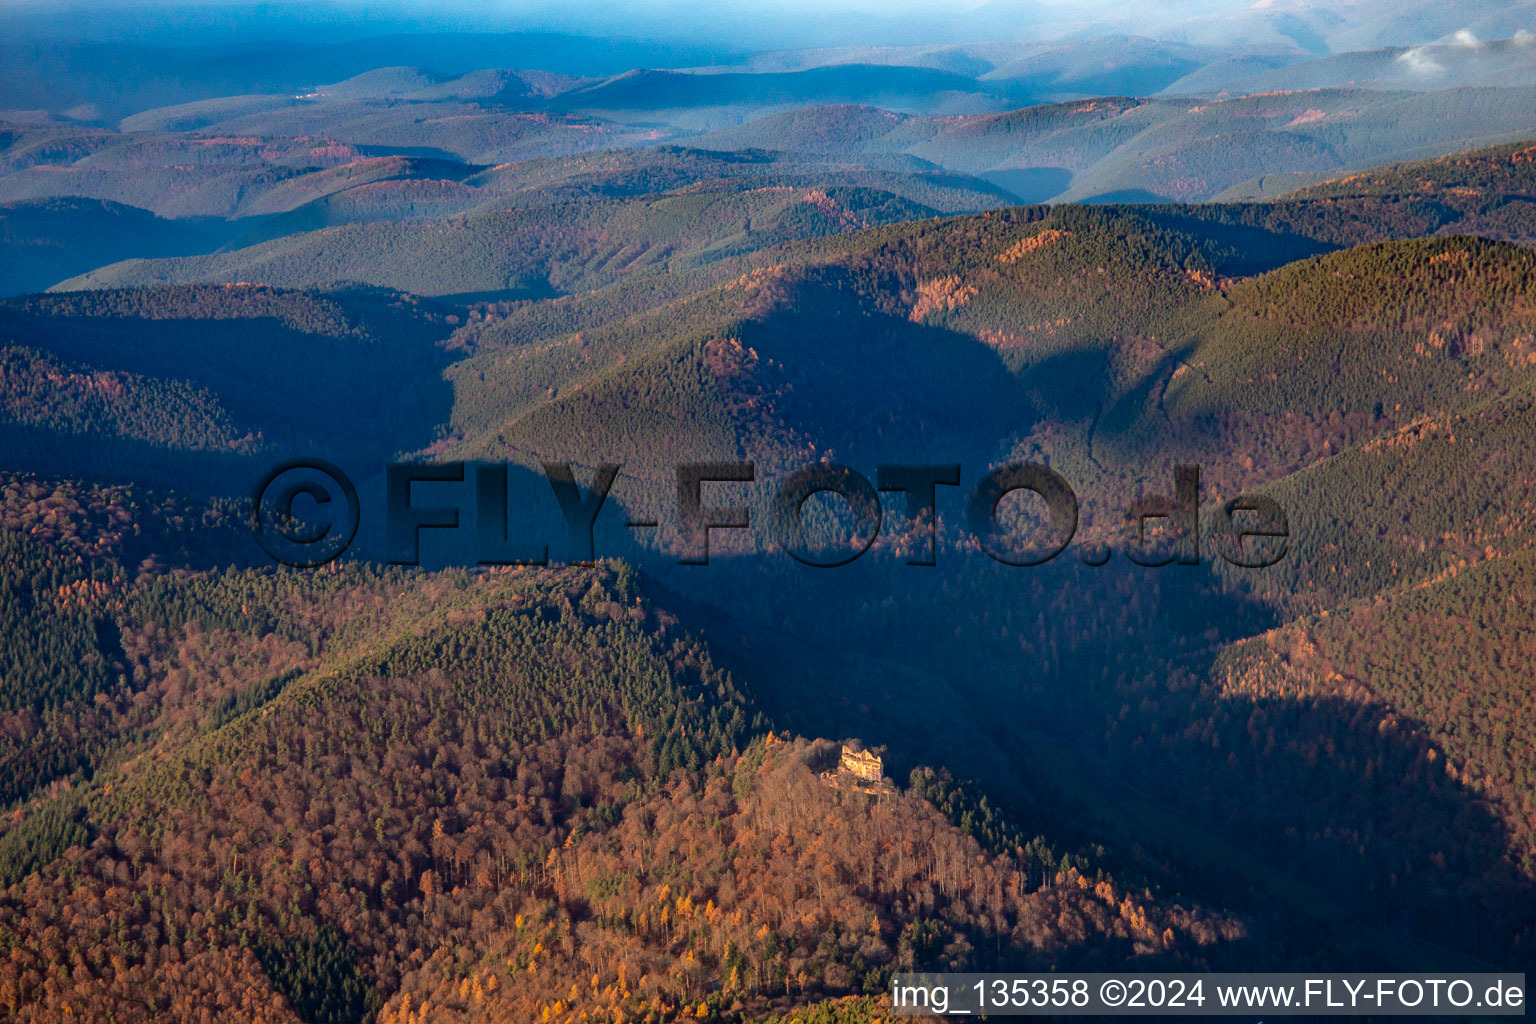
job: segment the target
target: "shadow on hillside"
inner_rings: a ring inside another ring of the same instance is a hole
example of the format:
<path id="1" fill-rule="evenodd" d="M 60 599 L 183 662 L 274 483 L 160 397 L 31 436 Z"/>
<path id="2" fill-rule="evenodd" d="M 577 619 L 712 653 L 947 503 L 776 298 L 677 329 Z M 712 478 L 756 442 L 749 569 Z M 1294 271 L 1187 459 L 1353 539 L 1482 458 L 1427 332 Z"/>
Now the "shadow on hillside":
<path id="1" fill-rule="evenodd" d="M 999 453 L 1010 436 L 1029 430 L 1037 411 L 1020 379 L 1007 369 L 995 350 L 969 334 L 928 325 L 872 308 L 859 292 L 859 281 L 843 267 L 817 268 L 788 304 L 742 326 L 742 342 L 782 369 L 768 383 L 780 389 L 774 395 L 777 420 L 793 434 L 815 438 L 819 449 L 832 449 L 842 460 L 912 461 L 972 461 Z"/>
<path id="2" fill-rule="evenodd" d="M 1222 261 L 1217 269 L 1221 275 L 1238 277 L 1262 274 L 1293 262 L 1339 250 L 1344 246 L 1282 228 L 1243 223 L 1242 219 L 1249 210 L 1242 206 L 1217 205 L 1190 207 L 1163 204 L 1155 206 L 1131 207 L 1132 211 L 1144 214 L 1160 227 L 1213 241 L 1224 248 Z"/>
<path id="3" fill-rule="evenodd" d="M 141 423 L 143 440 L 188 448 L 172 410 L 190 401 L 214 416 L 223 413 L 234 431 L 248 431 L 265 446 L 280 451 L 331 452 L 333 459 L 365 451 L 386 457 L 398 451 L 413 450 L 430 441 L 437 424 L 447 421 L 453 389 L 440 375 L 448 360 L 434 342 L 449 329 L 406 319 L 369 325 L 376 336 L 333 335 L 334 324 L 294 325 L 272 316 L 203 319 L 120 316 L 18 316 L 7 318 L 14 343 L 34 347 L 73 364 L 81 390 L 97 394 L 105 407 L 120 406 L 124 390 L 100 374 L 131 374 L 145 379 L 135 399 L 151 401 L 150 406 L 118 409 Z M 90 434 L 101 428 L 93 422 L 59 422 L 61 431 Z M 61 405 L 58 415 L 68 417 L 73 410 Z"/>
<path id="4" fill-rule="evenodd" d="M 442 294 L 433 297 L 441 301 L 457 305 L 470 305 L 483 302 L 501 302 L 534 301 L 558 298 L 563 294 L 545 276 L 523 281 L 519 281 L 506 288 L 493 290 Z"/>
<path id="5" fill-rule="evenodd" d="M 1021 204 L 1046 203 L 1069 188 L 1073 175 L 1069 169 L 1057 167 L 1030 167 L 985 172 L 980 176 L 985 180 L 1004 189 Z"/>
<path id="6" fill-rule="evenodd" d="M 130 486 L 146 491 L 173 492 L 192 499 L 245 496 L 280 457 L 217 451 L 179 450 L 139 439 L 97 436 L 84 437 L 72 432 L 12 423 L 0 424 L 0 450 L 4 450 L 4 471 L 33 474 L 50 480 L 77 480 L 105 486 Z"/>
<path id="7" fill-rule="evenodd" d="M 941 765 L 979 782 L 1028 831 L 1104 844 L 1183 899 L 1229 908 L 1257 920 L 1264 941 L 1230 951 L 1233 965 L 1356 963 L 1384 969 L 1446 969 L 1446 964 L 1516 966 L 1533 954 L 1513 941 L 1536 912 L 1536 890 L 1505 860 L 1511 834 L 1486 802 L 1447 773 L 1431 751 L 1423 726 L 1383 707 L 1330 697 L 1291 699 L 1223 695 L 1212 677 L 1215 658 L 1230 640 L 1260 632 L 1273 622 L 1268 609 L 1217 586 L 1204 569 L 1084 568 L 1068 555 L 1044 568 L 1001 571 L 975 552 L 948 551 L 938 570 L 862 562 L 833 574 L 723 566 L 711 585 L 675 585 L 718 654 L 779 724 L 809 735 L 854 736 L 889 747 L 888 773 L 899 783 L 916 764 Z"/>

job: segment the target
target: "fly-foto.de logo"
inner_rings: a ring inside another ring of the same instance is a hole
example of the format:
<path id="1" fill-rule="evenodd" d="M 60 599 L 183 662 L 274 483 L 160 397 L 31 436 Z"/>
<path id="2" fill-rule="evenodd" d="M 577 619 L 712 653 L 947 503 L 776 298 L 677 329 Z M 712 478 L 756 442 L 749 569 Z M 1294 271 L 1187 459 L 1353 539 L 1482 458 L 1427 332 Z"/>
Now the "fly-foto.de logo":
<path id="1" fill-rule="evenodd" d="M 770 504 L 757 517 L 742 488 L 760 483 L 753 461 L 677 464 L 670 528 L 679 565 L 708 565 L 712 533 L 764 530 L 769 547 L 811 567 L 832 568 L 858 561 L 881 537 L 886 518 L 881 493 L 896 495 L 919 542 L 905 552 L 907 565 L 937 565 L 940 490 L 962 486 L 960 464 L 880 463 L 873 480 L 851 467 L 826 461 L 808 465 L 771 484 Z M 420 565 L 422 532 L 465 530 L 463 512 L 473 510 L 473 559 L 483 565 L 549 565 L 551 541 L 567 541 L 570 561 L 591 562 L 597 558 L 596 525 L 622 467 L 615 463 L 599 463 L 584 487 L 571 463 L 543 463 L 544 494 L 516 493 L 508 463 L 391 463 L 384 467 L 384 561 L 400 565 Z M 1068 481 L 1049 466 L 1026 461 L 988 469 L 964 496 L 963 526 L 977 548 L 999 564 L 1024 567 L 1048 563 L 1070 547 L 1079 530 L 1079 498 Z M 336 560 L 356 538 L 363 513 L 357 487 L 343 470 L 320 459 L 295 459 L 273 468 L 252 492 L 251 523 L 259 544 L 276 562 L 297 567 L 314 567 Z M 1199 565 L 1202 533 L 1199 466 L 1177 465 L 1171 494 L 1141 496 L 1126 506 L 1124 556 L 1140 566 Z M 1284 509 L 1269 496 L 1245 493 L 1206 510 L 1205 533 L 1218 557 L 1239 568 L 1264 568 L 1284 559 L 1291 529 Z M 551 499 L 563 523 L 565 537 L 544 536 L 512 512 Z M 808 530 L 806 504 L 820 494 L 840 504 L 838 538 L 827 540 L 825 523 Z M 1020 493 L 1034 496 L 1044 513 L 1026 517 L 1003 514 L 1005 499 Z M 1115 549 L 1098 542 L 1078 544 L 1078 558 L 1087 565 L 1107 564 Z M 660 530 L 657 517 L 625 521 L 634 530 Z M 439 496 L 423 502 L 418 490 L 435 484 Z M 445 504 L 441 485 L 449 485 L 455 500 Z"/>

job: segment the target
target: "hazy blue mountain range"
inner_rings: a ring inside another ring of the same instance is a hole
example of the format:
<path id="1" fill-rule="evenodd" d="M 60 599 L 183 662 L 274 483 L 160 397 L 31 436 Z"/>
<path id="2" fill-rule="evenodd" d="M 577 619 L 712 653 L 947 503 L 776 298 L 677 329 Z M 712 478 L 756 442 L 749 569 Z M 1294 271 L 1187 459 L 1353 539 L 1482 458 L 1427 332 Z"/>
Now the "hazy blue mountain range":
<path id="1" fill-rule="evenodd" d="M 1272 88 L 1287 73 L 1315 82 L 1353 74 L 1345 57 L 1278 65 L 1257 75 L 1255 92 L 1239 88 L 1243 73 L 1210 49 L 1131 39 L 1059 44 L 1013 44 L 768 54 L 734 68 L 630 71 L 608 78 L 546 71 L 486 70 L 450 75 L 411 66 L 383 67 L 290 93 L 232 95 L 141 110 L 114 123 L 91 113 L 0 112 L 0 200 L 9 210 L 3 244 L 20 255 L 10 292 L 45 286 L 121 258 L 149 259 L 230 248 L 350 223 L 446 218 L 681 190 L 871 188 L 939 214 L 1042 201 L 1191 201 L 1268 196 L 1321 178 L 1390 161 L 1429 157 L 1529 135 L 1536 85 L 1527 84 L 1529 41 L 1431 47 L 1425 60 L 1445 61 L 1441 85 L 1463 80 L 1499 83 L 1419 89 L 1399 75 L 1319 88 Z M 1402 53 L 1359 56 L 1375 70 L 1403 68 Z M 1511 65 L 1479 77 L 1456 72 L 1486 58 Z M 1043 102 L 1111 86 L 1145 91 Z M 1172 97 L 1203 78 L 1210 94 Z"/>

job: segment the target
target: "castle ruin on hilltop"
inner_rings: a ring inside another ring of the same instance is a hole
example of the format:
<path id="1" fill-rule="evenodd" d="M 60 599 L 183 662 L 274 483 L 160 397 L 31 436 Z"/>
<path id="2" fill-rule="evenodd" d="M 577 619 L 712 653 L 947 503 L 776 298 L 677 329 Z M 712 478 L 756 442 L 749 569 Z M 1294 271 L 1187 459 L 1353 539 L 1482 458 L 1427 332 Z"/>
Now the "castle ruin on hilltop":
<path id="1" fill-rule="evenodd" d="M 849 774 L 861 780 L 879 783 L 883 778 L 883 762 L 881 757 L 869 751 L 853 748 L 845 743 L 841 749 L 838 772 Z"/>
<path id="2" fill-rule="evenodd" d="M 842 744 L 839 759 L 835 769 L 821 773 L 822 781 L 835 788 L 848 789 L 873 795 L 879 795 L 894 792 L 894 786 L 884 777 L 883 757 L 855 742 Z"/>

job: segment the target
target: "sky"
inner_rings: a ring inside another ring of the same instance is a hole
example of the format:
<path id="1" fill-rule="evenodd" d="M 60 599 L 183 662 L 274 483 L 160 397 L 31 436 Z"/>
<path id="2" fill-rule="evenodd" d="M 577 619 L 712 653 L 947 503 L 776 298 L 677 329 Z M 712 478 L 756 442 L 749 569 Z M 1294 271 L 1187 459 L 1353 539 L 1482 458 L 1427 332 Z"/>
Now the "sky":
<path id="1" fill-rule="evenodd" d="M 971 41 L 988 36 L 1006 39 L 1060 36 L 1092 24 L 1099 13 L 1124 6 L 1122 2 L 1045 0 L 708 0 L 444 0 L 434 3 L 380 0 L 292 0 L 282 3 L 252 3 L 247 0 L 63 0 L 0 0 L 0 7 L 26 36 L 124 41 L 201 42 L 222 37 L 290 38 L 309 30 L 335 28 L 375 31 L 493 31 L 548 29 L 586 34 L 612 33 L 632 38 L 711 39 L 759 46 L 776 40 L 792 45 Z M 1210 5 L 1186 0 L 1158 4 L 1159 18 L 1185 8 L 1191 11 Z"/>
<path id="2" fill-rule="evenodd" d="M 1480 38 L 1508 38 L 1518 29 L 1536 30 L 1536 0 L 1187 0 L 702 0 L 281 0 L 0 0 L 0 35 L 13 40 L 42 38 L 170 45 L 282 41 L 312 43 L 392 33 L 541 30 L 709 47 L 721 52 L 854 45 L 912 45 L 996 41 L 1038 41 L 1086 35 L 1144 35 L 1166 41 L 1253 52 L 1299 49 L 1311 53 L 1427 43 L 1465 29 Z"/>

